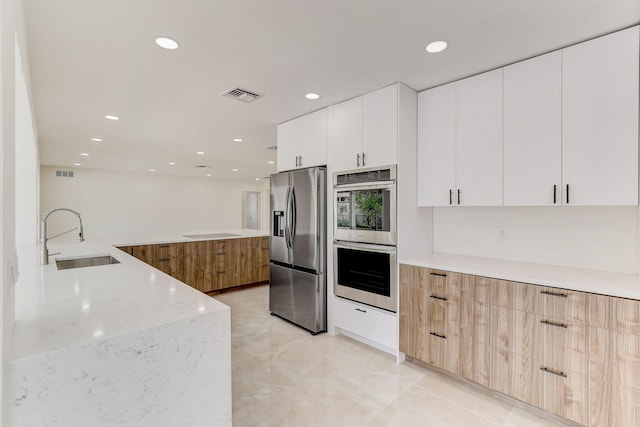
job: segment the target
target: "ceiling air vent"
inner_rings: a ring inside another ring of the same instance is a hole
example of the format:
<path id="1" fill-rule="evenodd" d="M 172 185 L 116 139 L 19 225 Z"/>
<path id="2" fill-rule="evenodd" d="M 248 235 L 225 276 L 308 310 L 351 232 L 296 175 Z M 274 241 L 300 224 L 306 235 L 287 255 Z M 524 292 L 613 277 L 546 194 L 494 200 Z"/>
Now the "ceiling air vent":
<path id="1" fill-rule="evenodd" d="M 211 166 L 207 165 L 195 165 L 195 168 L 211 168 Z"/>
<path id="2" fill-rule="evenodd" d="M 271 146 L 265 147 L 265 149 L 273 151 L 277 151 L 277 145 L 273 145 Z"/>
<path id="3" fill-rule="evenodd" d="M 56 170 L 56 177 L 74 177 L 74 172 L 72 171 L 70 171 Z"/>
<path id="4" fill-rule="evenodd" d="M 249 91 L 238 87 L 233 87 L 221 95 L 227 97 L 248 103 L 252 102 L 263 96 L 254 92 Z"/>

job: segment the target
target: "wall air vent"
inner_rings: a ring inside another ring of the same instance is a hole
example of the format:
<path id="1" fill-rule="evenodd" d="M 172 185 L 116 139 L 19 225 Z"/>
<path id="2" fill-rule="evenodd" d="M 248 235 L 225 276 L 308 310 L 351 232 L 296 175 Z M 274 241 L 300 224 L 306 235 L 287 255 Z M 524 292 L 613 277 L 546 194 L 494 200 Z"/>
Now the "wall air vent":
<path id="1" fill-rule="evenodd" d="M 264 96 L 238 87 L 233 87 L 222 94 L 222 96 L 228 97 L 234 99 L 245 102 L 246 103 L 250 103 Z"/>
<path id="2" fill-rule="evenodd" d="M 277 151 L 277 145 L 273 145 L 271 146 L 265 147 L 265 149 L 273 151 Z"/>
<path id="3" fill-rule="evenodd" d="M 70 171 L 56 170 L 56 177 L 68 177 L 73 178 L 74 176 L 74 172 L 72 171 Z"/>

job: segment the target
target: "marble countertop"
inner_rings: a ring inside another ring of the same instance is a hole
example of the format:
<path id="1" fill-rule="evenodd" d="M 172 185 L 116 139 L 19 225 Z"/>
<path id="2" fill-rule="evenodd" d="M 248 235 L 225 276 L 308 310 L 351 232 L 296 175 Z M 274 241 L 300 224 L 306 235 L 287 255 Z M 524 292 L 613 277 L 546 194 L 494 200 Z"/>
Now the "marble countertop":
<path id="1" fill-rule="evenodd" d="M 480 276 L 566 289 L 640 300 L 640 276 L 633 274 L 627 274 L 540 264 L 483 258 L 441 253 L 430 253 L 425 255 L 402 259 L 398 262 L 404 264 L 446 270 Z"/>
<path id="2" fill-rule="evenodd" d="M 241 229 L 235 229 L 231 230 L 205 231 L 163 233 L 143 234 L 139 235 L 117 236 L 109 239 L 114 246 L 127 246 L 170 243 L 211 240 L 223 240 L 241 238 L 260 237 L 269 236 L 269 232 L 265 230 Z M 221 236 L 214 237 L 217 233 Z"/>
<path id="3" fill-rule="evenodd" d="M 62 349 L 191 318 L 217 310 L 228 310 L 227 306 L 154 268 L 116 248 L 116 245 L 148 244 L 200 240 L 183 237 L 189 234 L 207 234 L 201 233 L 176 233 L 157 236 L 141 236 L 102 238 L 87 238 L 85 242 L 69 241 L 49 241 L 49 254 L 61 253 L 50 257 L 49 265 L 39 265 L 39 246 L 18 247 L 20 275 L 15 288 L 15 323 L 14 360 Z M 57 270 L 55 260 L 90 255 L 111 255 L 118 260 L 119 264 L 62 270 Z M 225 230 L 224 233 L 240 234 L 236 238 L 268 235 L 266 231 L 250 230 Z M 226 239 L 235 237 L 220 237 Z"/>

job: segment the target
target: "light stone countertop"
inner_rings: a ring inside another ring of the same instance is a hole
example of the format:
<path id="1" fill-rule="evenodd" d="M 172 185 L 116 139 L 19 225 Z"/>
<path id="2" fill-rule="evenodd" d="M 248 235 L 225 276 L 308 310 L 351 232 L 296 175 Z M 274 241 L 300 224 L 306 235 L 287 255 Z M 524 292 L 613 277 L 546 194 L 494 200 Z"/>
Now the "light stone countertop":
<path id="1" fill-rule="evenodd" d="M 399 260 L 401 264 L 445 270 L 467 274 L 565 289 L 640 300 L 640 276 L 633 274 L 618 273 L 531 263 L 511 261 L 441 253 L 431 253 L 423 255 Z"/>
<path id="2" fill-rule="evenodd" d="M 240 234 L 235 237 L 221 237 L 221 239 L 264 236 L 268 235 L 267 231 L 251 230 L 225 230 L 220 231 L 106 238 L 87 238 L 85 242 L 51 240 L 48 245 L 50 255 L 60 251 L 60 255 L 51 256 L 49 265 L 39 265 L 39 246 L 18 247 L 20 275 L 15 288 L 15 347 L 14 360 L 72 347 L 195 317 L 216 311 L 229 310 L 227 306 L 119 250 L 114 246 L 204 240 L 211 239 L 190 239 L 183 236 L 189 234 L 226 233 Z M 72 257 L 109 254 L 119 260 L 120 264 L 61 270 L 57 270 L 55 260 Z"/>

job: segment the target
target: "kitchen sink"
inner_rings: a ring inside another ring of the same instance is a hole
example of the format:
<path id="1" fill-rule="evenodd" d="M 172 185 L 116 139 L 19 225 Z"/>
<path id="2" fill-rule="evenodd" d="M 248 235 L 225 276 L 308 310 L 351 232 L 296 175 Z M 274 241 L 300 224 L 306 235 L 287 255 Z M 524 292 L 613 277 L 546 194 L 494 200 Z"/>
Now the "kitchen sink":
<path id="1" fill-rule="evenodd" d="M 100 255 L 96 256 L 91 256 L 71 258 L 60 259 L 56 259 L 57 270 L 89 267 L 113 264 L 121 263 L 117 259 L 109 255 Z"/>
<path id="2" fill-rule="evenodd" d="M 188 235 L 184 235 L 184 237 L 195 239 L 207 239 L 230 237 L 235 237 L 240 236 L 239 234 L 227 233 L 215 233 L 211 234 L 202 234 Z"/>

